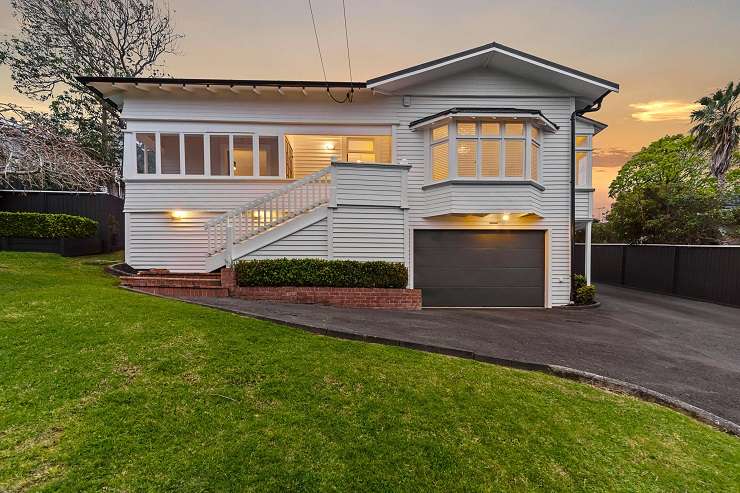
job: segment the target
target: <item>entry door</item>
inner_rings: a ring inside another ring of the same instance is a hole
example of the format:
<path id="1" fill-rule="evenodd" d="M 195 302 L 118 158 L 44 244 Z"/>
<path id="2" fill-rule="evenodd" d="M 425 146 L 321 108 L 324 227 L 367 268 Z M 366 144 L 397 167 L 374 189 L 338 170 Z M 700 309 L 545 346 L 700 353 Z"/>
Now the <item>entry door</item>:
<path id="1" fill-rule="evenodd" d="M 414 287 L 422 290 L 423 305 L 430 307 L 541 307 L 545 305 L 545 242 L 544 231 L 509 230 L 416 230 L 414 236 Z"/>

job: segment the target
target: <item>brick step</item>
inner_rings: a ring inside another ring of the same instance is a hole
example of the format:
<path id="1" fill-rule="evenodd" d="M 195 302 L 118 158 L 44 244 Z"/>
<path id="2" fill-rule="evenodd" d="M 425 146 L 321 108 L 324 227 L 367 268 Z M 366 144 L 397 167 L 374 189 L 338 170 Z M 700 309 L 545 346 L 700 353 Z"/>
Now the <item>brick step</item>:
<path id="1" fill-rule="evenodd" d="M 227 297 L 229 293 L 228 289 L 219 286 L 197 287 L 179 287 L 157 286 L 127 286 L 136 290 L 162 296 L 175 297 Z"/>
<path id="2" fill-rule="evenodd" d="M 209 279 L 220 279 L 220 273 L 176 273 L 159 271 L 155 271 L 145 270 L 137 273 L 137 276 L 142 277 L 171 278 L 187 278 L 194 279 L 198 278 Z"/>
<path id="3" fill-rule="evenodd" d="M 124 286 L 135 287 L 162 287 L 185 288 L 221 288 L 221 282 L 220 278 L 200 278 L 178 277 L 150 276 L 128 276 L 119 278 Z"/>

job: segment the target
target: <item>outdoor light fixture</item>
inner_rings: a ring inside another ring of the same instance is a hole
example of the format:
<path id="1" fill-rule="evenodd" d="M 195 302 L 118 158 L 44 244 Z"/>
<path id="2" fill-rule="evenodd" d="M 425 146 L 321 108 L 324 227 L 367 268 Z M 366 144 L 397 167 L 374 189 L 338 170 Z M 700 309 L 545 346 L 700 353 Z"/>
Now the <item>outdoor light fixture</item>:
<path id="1" fill-rule="evenodd" d="M 502 215 L 502 220 L 504 221 L 508 221 L 510 219 L 510 215 L 506 213 Z"/>
<path id="2" fill-rule="evenodd" d="M 335 148 L 335 147 L 334 143 L 329 142 L 325 144 L 324 147 L 327 150 L 334 150 Z"/>
<path id="3" fill-rule="evenodd" d="M 173 219 L 179 220 L 187 218 L 189 215 L 189 211 L 179 210 L 175 210 L 170 212 Z"/>

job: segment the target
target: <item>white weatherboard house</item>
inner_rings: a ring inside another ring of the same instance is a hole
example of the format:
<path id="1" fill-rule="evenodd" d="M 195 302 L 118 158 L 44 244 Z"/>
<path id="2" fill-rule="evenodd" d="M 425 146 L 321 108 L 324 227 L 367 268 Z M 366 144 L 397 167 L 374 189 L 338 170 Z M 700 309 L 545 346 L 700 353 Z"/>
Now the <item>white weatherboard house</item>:
<path id="1" fill-rule="evenodd" d="M 591 138 L 606 126 L 581 115 L 599 108 L 604 96 L 619 89 L 618 84 L 494 43 L 358 83 L 336 82 L 81 77 L 81 81 L 119 107 L 125 124 L 124 151 L 126 262 L 137 269 L 164 268 L 174 272 L 209 272 L 240 259 L 295 257 L 397 261 L 408 265 L 411 287 L 422 289 L 424 306 L 555 306 L 569 304 L 573 229 L 587 228 L 586 269 L 588 273 L 592 213 Z"/>

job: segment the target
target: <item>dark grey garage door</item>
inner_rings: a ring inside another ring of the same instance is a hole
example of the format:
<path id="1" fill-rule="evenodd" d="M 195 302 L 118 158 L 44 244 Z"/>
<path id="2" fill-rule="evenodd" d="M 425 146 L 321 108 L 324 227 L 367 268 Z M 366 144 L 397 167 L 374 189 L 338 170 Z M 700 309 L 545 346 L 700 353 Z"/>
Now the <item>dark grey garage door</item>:
<path id="1" fill-rule="evenodd" d="M 435 307 L 503 307 L 544 306 L 544 282 L 545 274 L 544 231 L 480 230 L 417 230 L 414 235 L 414 287 L 422 289 L 423 306 Z"/>

